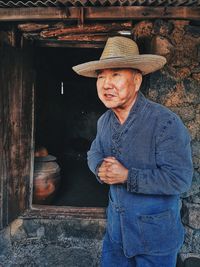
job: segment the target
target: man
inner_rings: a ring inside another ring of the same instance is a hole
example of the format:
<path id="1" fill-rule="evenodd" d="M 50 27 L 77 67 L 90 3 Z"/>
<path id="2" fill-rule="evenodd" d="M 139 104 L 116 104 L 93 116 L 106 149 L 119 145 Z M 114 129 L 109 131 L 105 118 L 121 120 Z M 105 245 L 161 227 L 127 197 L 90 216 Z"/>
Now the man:
<path id="1" fill-rule="evenodd" d="M 189 134 L 178 116 L 163 106 L 148 100 L 139 91 L 142 80 L 142 75 L 155 71 L 163 67 L 166 62 L 165 57 L 154 55 L 140 55 L 136 43 L 129 38 L 121 37 L 113 37 L 108 39 L 102 55 L 99 61 L 94 61 L 78 65 L 72 68 L 79 74 L 89 77 L 97 77 L 97 91 L 100 99 L 108 109 L 98 120 L 97 135 L 88 153 L 88 163 L 91 171 L 95 173 L 99 181 L 110 185 L 109 200 L 107 211 L 107 230 L 104 238 L 101 265 L 105 267 L 123 267 L 127 266 L 148 267 L 175 267 L 177 254 L 183 242 L 184 232 L 180 217 L 180 210 L 179 195 L 187 190 L 191 184 L 192 174 L 192 164 Z"/>

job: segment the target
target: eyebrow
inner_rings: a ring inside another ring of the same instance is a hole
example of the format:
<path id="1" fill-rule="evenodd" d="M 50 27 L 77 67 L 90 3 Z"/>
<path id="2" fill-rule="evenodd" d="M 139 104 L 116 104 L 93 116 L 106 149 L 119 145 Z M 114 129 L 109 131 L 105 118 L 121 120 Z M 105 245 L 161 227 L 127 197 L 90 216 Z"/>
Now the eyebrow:
<path id="1" fill-rule="evenodd" d="M 127 68 L 110 68 L 111 71 L 120 71 L 125 69 L 129 69 L 133 71 L 134 72 L 142 74 L 142 72 L 141 71 L 137 69 Z M 103 71 L 104 70 L 106 69 L 101 69 L 103 70 L 96 70 L 97 75 L 101 74 Z"/>

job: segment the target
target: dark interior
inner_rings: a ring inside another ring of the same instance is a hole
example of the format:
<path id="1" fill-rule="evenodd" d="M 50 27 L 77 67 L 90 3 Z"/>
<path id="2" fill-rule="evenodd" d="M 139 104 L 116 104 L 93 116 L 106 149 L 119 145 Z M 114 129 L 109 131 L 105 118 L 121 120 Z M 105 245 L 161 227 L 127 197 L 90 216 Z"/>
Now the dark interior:
<path id="1" fill-rule="evenodd" d="M 108 187 L 98 183 L 94 175 L 89 169 L 87 165 L 87 152 L 96 134 L 96 122 L 100 115 L 105 111 L 105 107 L 98 99 L 96 91 L 96 79 L 90 78 L 82 77 L 73 72 L 72 66 L 84 62 L 97 59 L 101 53 L 101 49 L 71 48 L 37 48 L 36 59 L 36 71 L 37 69 L 35 99 L 36 103 L 35 108 L 35 146 L 45 146 L 48 150 L 50 154 L 55 156 L 61 169 L 61 184 L 57 193 L 51 204 L 61 206 L 94 207 L 103 207 L 107 205 L 107 199 Z M 63 95 L 61 90 L 63 82 Z"/>

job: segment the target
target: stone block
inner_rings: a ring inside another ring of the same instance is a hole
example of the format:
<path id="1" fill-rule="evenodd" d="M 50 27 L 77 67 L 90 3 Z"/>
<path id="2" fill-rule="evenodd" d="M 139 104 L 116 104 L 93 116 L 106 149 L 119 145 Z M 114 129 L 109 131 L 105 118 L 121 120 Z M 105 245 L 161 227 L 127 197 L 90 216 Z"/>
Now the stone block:
<path id="1" fill-rule="evenodd" d="M 192 242 L 192 252 L 197 253 L 200 255 L 200 230 L 196 230 L 194 233 L 193 239 Z"/>
<path id="2" fill-rule="evenodd" d="M 67 220 L 59 220 L 53 219 L 55 220 L 46 219 L 24 220 L 24 227 L 28 237 L 33 237 L 44 238 L 48 240 L 57 240 L 58 238 L 63 239 L 71 237 L 87 238 L 91 238 L 102 239 L 105 229 L 105 223 L 106 223 L 104 219 L 99 220 L 83 219 L 71 218 Z"/>
<path id="3" fill-rule="evenodd" d="M 193 195 L 188 198 L 188 201 L 192 203 L 200 204 L 200 193 Z"/>
<path id="4" fill-rule="evenodd" d="M 190 121 L 194 119 L 195 117 L 195 111 L 192 106 L 185 106 L 187 107 L 183 106 L 185 107 L 169 107 L 171 110 L 181 117 L 181 118 L 184 122 L 186 121 Z"/>
<path id="5" fill-rule="evenodd" d="M 198 26 L 189 25 L 185 25 L 184 30 L 185 28 L 186 33 L 190 34 L 191 35 L 196 38 L 199 38 L 200 36 L 200 27 Z"/>
<path id="6" fill-rule="evenodd" d="M 153 29 L 153 33 L 157 35 L 166 36 L 167 36 L 172 33 L 172 32 L 174 28 L 174 26 L 172 22 L 165 20 L 158 19 L 156 20 L 155 20 Z"/>
<path id="7" fill-rule="evenodd" d="M 193 75 L 192 73 L 192 78 L 199 82 L 200 82 L 200 73 L 194 73 Z"/>
<path id="8" fill-rule="evenodd" d="M 1 231 L 0 232 L 0 258 L 1 260 L 1 256 L 5 256 L 5 254 L 10 253 L 12 248 L 11 240 L 10 235 L 10 227 L 7 227 Z"/>
<path id="9" fill-rule="evenodd" d="M 199 172 L 195 170 L 193 174 L 193 176 L 192 185 L 188 191 L 182 194 L 181 195 L 182 198 L 186 198 L 191 196 L 194 195 L 198 194 L 200 191 L 200 174 Z"/>
<path id="10" fill-rule="evenodd" d="M 39 221 L 33 219 L 31 220 L 26 220 L 26 218 L 23 222 L 23 227 L 26 233 L 28 238 L 37 238 L 38 236 L 38 228 L 39 230 L 42 226 L 39 222 Z"/>
<path id="11" fill-rule="evenodd" d="M 192 105 L 196 105 L 200 103 L 200 90 L 198 89 L 199 85 L 200 84 L 196 81 L 191 79 L 185 79 L 183 82 L 185 90 L 185 98 L 187 103 L 191 103 Z"/>
<path id="12" fill-rule="evenodd" d="M 192 252 L 192 245 L 193 239 L 194 229 L 191 228 L 185 225 L 185 236 L 184 243 L 180 251 L 180 253 L 187 253 Z"/>
<path id="13" fill-rule="evenodd" d="M 151 44 L 151 48 L 150 53 L 163 56 L 166 57 L 168 63 L 169 63 L 171 58 L 173 55 L 173 51 L 174 47 L 173 46 L 169 41 L 169 40 L 161 36 L 156 36 L 152 39 Z"/>
<path id="14" fill-rule="evenodd" d="M 135 40 L 139 39 L 137 38 L 142 38 L 151 36 L 153 27 L 153 23 L 149 21 L 145 20 L 147 21 L 142 21 L 138 23 L 135 25 L 134 26 L 132 30 L 133 35 Z"/>
<path id="15" fill-rule="evenodd" d="M 191 74 L 191 71 L 189 67 L 179 67 L 181 68 L 177 68 L 175 73 L 174 73 L 176 80 L 180 81 L 181 80 L 188 78 Z"/>
<path id="16" fill-rule="evenodd" d="M 192 142 L 192 151 L 193 155 L 199 158 L 200 158 L 200 143 L 196 141 Z"/>
<path id="17" fill-rule="evenodd" d="M 181 253 L 180 252 L 179 257 L 180 267 L 199 267 L 200 265 L 199 266 L 200 260 L 200 256 L 199 254 L 191 253 Z M 178 267 L 179 267 L 179 265 L 177 266 Z"/>
<path id="18" fill-rule="evenodd" d="M 175 82 L 175 87 L 166 95 L 161 96 L 161 99 L 163 99 L 162 103 L 168 107 L 172 107 L 181 106 L 185 105 L 186 100 L 185 99 L 184 86 L 182 82 L 177 82 L 176 84 Z"/>
<path id="19" fill-rule="evenodd" d="M 158 98 L 159 98 L 160 98 L 163 94 L 166 99 L 166 94 L 167 94 L 174 90 L 174 89 L 176 85 L 176 81 L 172 78 L 158 71 L 159 72 L 156 72 L 152 73 L 149 80 L 150 84 L 150 90 L 156 90 L 158 93 Z M 156 99 L 159 103 L 160 102 L 159 99 Z"/>
<path id="20" fill-rule="evenodd" d="M 196 257 L 190 257 L 186 259 L 184 263 L 184 267 L 199 267 L 200 265 L 200 259 Z"/>
<path id="21" fill-rule="evenodd" d="M 183 220 L 184 224 L 185 224 L 194 229 L 200 229 L 200 204 L 188 203 L 185 200 L 183 203 L 183 214 L 184 212 Z"/>

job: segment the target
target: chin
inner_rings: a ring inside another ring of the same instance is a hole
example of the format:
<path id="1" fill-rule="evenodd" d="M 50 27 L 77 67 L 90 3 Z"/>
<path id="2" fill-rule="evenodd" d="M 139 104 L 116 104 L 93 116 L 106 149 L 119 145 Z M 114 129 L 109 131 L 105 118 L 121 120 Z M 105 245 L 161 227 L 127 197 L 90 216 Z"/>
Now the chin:
<path id="1" fill-rule="evenodd" d="M 104 102 L 103 104 L 104 104 L 106 108 L 112 109 L 117 107 L 117 105 L 116 104 Z"/>
<path id="2" fill-rule="evenodd" d="M 112 101 L 108 101 L 103 99 L 101 99 L 102 103 L 104 104 L 106 108 L 112 108 L 110 109 L 117 107 L 118 105 Z"/>

